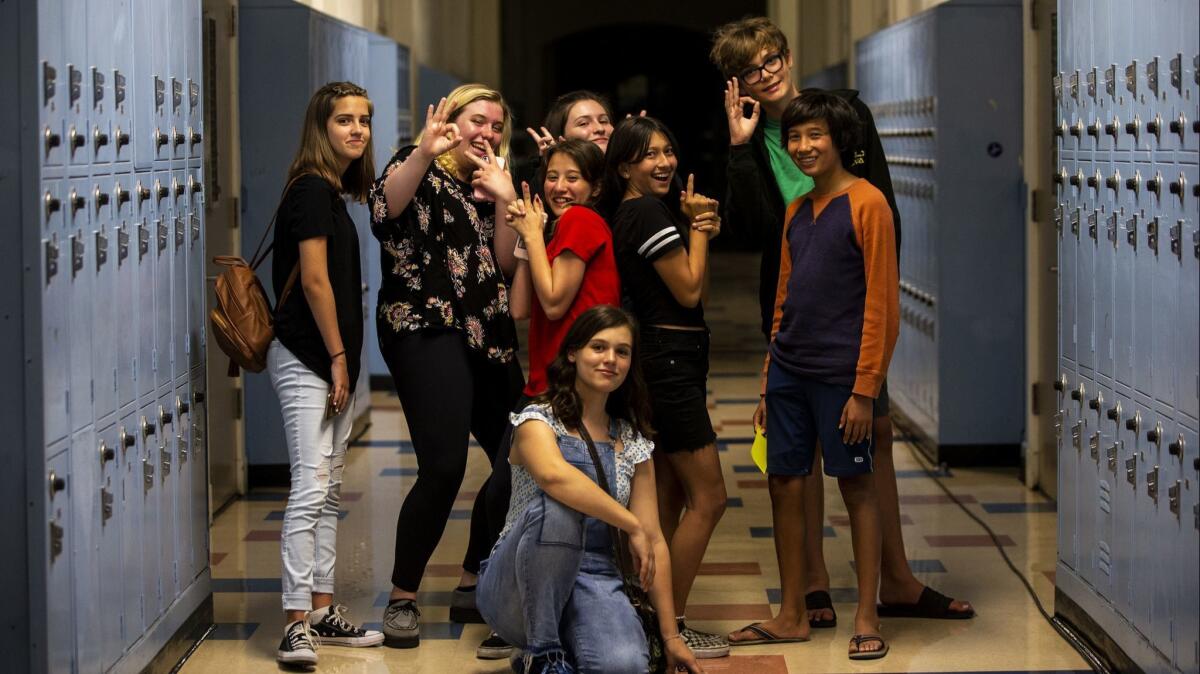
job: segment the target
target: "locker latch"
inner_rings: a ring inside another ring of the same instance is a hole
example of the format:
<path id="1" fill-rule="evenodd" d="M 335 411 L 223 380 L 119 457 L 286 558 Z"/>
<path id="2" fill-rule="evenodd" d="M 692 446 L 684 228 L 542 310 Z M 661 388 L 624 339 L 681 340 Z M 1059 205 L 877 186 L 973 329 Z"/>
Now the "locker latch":
<path id="1" fill-rule="evenodd" d="M 1075 70 L 1071 74 L 1069 78 L 1070 95 L 1078 102 L 1079 98 L 1079 71 Z"/>
<path id="2" fill-rule="evenodd" d="M 156 111 L 160 111 L 165 101 L 165 84 L 161 78 L 155 75 L 153 84 L 155 105 Z"/>
<path id="3" fill-rule="evenodd" d="M 1063 222 L 1064 214 L 1062 205 L 1060 205 L 1055 207 L 1054 212 L 1054 220 L 1057 234 L 1061 235 L 1063 230 Z"/>
<path id="4" fill-rule="evenodd" d="M 193 242 L 197 241 L 199 239 L 201 226 L 200 219 L 197 214 L 193 213 L 190 217 L 191 238 Z"/>
<path id="5" fill-rule="evenodd" d="M 48 106 L 54 97 L 56 86 L 57 70 L 47 62 L 43 60 L 42 64 L 43 76 L 43 105 Z"/>
<path id="6" fill-rule="evenodd" d="M 144 458 L 143 462 L 144 492 L 149 491 L 153 486 L 154 466 L 150 458 Z"/>
<path id="7" fill-rule="evenodd" d="M 1170 80 L 1171 86 L 1176 89 L 1179 94 L 1182 94 L 1182 54 L 1177 53 L 1169 62 Z"/>
<path id="8" fill-rule="evenodd" d="M 157 251 L 161 254 L 167 246 L 168 233 L 167 228 L 160 217 L 160 219 L 156 220 L 157 239 Z"/>
<path id="9" fill-rule="evenodd" d="M 96 266 L 98 273 L 107 261 L 108 251 L 108 240 L 106 233 L 105 225 L 101 225 L 100 229 L 94 232 L 94 240 L 96 251 Z"/>
<path id="10" fill-rule="evenodd" d="M 1137 246 L 1137 229 L 1138 217 L 1136 213 L 1130 219 L 1126 221 L 1126 237 L 1127 243 L 1135 249 Z"/>
<path id="11" fill-rule="evenodd" d="M 162 465 L 162 471 L 160 477 L 164 484 L 167 478 L 171 470 L 171 453 L 165 445 L 160 448 L 160 458 Z"/>
<path id="12" fill-rule="evenodd" d="M 113 494 L 106 488 L 101 488 L 100 492 L 101 496 L 101 502 L 102 524 L 106 523 L 113 516 Z"/>
<path id="13" fill-rule="evenodd" d="M 1125 461 L 1126 481 L 1136 489 L 1136 477 L 1137 457 L 1136 453 Z"/>
<path id="14" fill-rule="evenodd" d="M 1200 259 L 1200 229 L 1196 229 L 1198 230 L 1193 230 L 1193 240 L 1194 256 Z"/>
<path id="15" fill-rule="evenodd" d="M 188 78 L 189 109 L 195 110 L 198 105 L 199 101 L 200 88 L 198 83 Z"/>
<path id="16" fill-rule="evenodd" d="M 74 66 L 69 64 L 68 67 L 69 89 L 69 105 L 74 106 L 82 95 L 82 89 L 83 73 Z"/>
<path id="17" fill-rule="evenodd" d="M 71 266 L 72 278 L 76 277 L 79 271 L 83 270 L 85 263 L 85 246 L 82 240 L 82 232 L 78 232 L 70 236 L 71 258 Z"/>
<path id="18" fill-rule="evenodd" d="M 1070 225 L 1071 233 L 1078 239 L 1080 224 L 1080 208 L 1075 208 L 1072 212 L 1070 218 Z"/>
<path id="19" fill-rule="evenodd" d="M 1169 510 L 1179 518 L 1180 514 L 1180 502 L 1181 482 L 1177 480 L 1168 489 Z"/>
<path id="20" fill-rule="evenodd" d="M 1115 442 L 1107 448 L 1106 452 L 1109 471 L 1115 474 L 1117 471 L 1117 460 L 1120 443 L 1119 442 Z"/>
<path id="21" fill-rule="evenodd" d="M 182 103 L 183 83 L 176 78 L 171 78 L 172 98 L 172 110 L 176 112 Z"/>
<path id="22" fill-rule="evenodd" d="M 63 551 L 64 528 L 52 520 L 49 524 L 50 560 L 52 564 Z"/>
<path id="23" fill-rule="evenodd" d="M 1089 439 L 1089 449 L 1091 457 L 1095 462 L 1099 461 L 1100 432 L 1096 432 L 1091 435 Z"/>
<path id="24" fill-rule="evenodd" d="M 1105 72 L 1105 89 L 1108 96 L 1115 100 L 1115 92 L 1117 75 L 1116 72 L 1116 65 L 1114 64 L 1108 67 Z"/>
<path id="25" fill-rule="evenodd" d="M 144 221 L 138 225 L 138 239 L 139 261 L 148 253 L 149 247 L 149 232 Z"/>
<path id="26" fill-rule="evenodd" d="M 114 82 L 114 106 L 119 108 L 124 103 L 126 96 L 126 77 L 118 70 L 113 70 Z"/>
<path id="27" fill-rule="evenodd" d="M 1091 70 L 1086 73 L 1086 78 L 1087 96 L 1095 100 L 1097 93 L 1097 69 L 1093 67 Z"/>
<path id="28" fill-rule="evenodd" d="M 1171 251 L 1177 258 L 1181 258 L 1182 250 L 1182 232 L 1183 220 L 1179 220 L 1169 228 L 1170 246 Z"/>
<path id="29" fill-rule="evenodd" d="M 118 265 L 122 264 L 128 257 L 129 241 L 129 237 L 127 229 L 127 225 L 123 224 L 117 229 L 118 251 Z"/>
<path id="30" fill-rule="evenodd" d="M 92 73 L 93 103 L 93 108 L 99 108 L 103 99 L 105 79 L 104 75 L 100 70 L 93 66 L 91 69 Z"/>
<path id="31" fill-rule="evenodd" d="M 1107 239 L 1116 247 L 1118 237 L 1117 239 L 1118 221 L 1118 213 L 1114 213 L 1109 216 L 1107 223 Z M 1119 173 L 1117 177 L 1119 180 Z"/>
<path id="32" fill-rule="evenodd" d="M 178 435 L 177 440 L 179 459 L 181 463 L 186 463 L 188 459 L 188 447 L 187 438 L 183 435 Z"/>
<path id="33" fill-rule="evenodd" d="M 1159 220 L 1157 216 L 1148 221 L 1146 225 L 1147 241 L 1148 247 L 1157 254 L 1158 250 L 1158 228 Z"/>
<path id="34" fill-rule="evenodd" d="M 1159 468 L 1156 464 L 1152 470 L 1147 473 L 1146 478 L 1147 495 L 1157 504 L 1158 498 L 1158 476 Z"/>
<path id="35" fill-rule="evenodd" d="M 1061 73 L 1057 73 L 1052 77 L 1054 97 L 1056 101 L 1061 101 L 1063 90 L 1063 82 Z"/>
<path id="36" fill-rule="evenodd" d="M 1125 86 L 1128 92 L 1136 98 L 1137 94 L 1137 85 L 1138 63 L 1135 58 L 1125 69 Z"/>
<path id="37" fill-rule="evenodd" d="M 174 219 L 174 239 L 175 249 L 178 250 L 183 245 L 185 237 L 183 218 L 176 216 Z"/>
<path id="38" fill-rule="evenodd" d="M 1056 443 L 1061 447 L 1061 443 L 1063 436 L 1063 415 L 1062 411 L 1056 411 L 1054 415 L 1054 426 Z"/>
<path id="39" fill-rule="evenodd" d="M 1076 449 L 1077 453 L 1081 453 L 1082 441 L 1082 421 L 1077 421 L 1072 427 L 1071 432 L 1072 446 Z"/>
<path id="40" fill-rule="evenodd" d="M 1146 70 L 1147 86 L 1157 99 L 1158 92 L 1159 59 L 1156 55 L 1147 62 L 1145 72 Z"/>
<path id="41" fill-rule="evenodd" d="M 58 262 L 59 248 L 57 238 L 57 233 L 52 233 L 50 238 L 44 242 L 44 246 L 46 277 L 46 283 L 49 284 L 54 276 L 58 274 Z"/>

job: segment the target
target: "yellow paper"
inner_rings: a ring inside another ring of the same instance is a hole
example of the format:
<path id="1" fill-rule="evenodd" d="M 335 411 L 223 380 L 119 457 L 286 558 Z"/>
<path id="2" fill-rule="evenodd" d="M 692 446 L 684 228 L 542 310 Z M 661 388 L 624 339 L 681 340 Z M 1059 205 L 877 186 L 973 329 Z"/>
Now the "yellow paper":
<path id="1" fill-rule="evenodd" d="M 767 449 L 766 438 L 762 429 L 756 427 L 754 440 L 750 451 L 752 460 L 764 475 L 767 471 Z"/>

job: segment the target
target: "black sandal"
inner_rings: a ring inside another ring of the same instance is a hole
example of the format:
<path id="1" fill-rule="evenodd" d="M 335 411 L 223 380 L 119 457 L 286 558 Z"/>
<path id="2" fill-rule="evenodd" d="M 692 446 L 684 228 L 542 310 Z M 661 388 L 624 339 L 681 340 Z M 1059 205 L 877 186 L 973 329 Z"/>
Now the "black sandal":
<path id="1" fill-rule="evenodd" d="M 902 618 L 918 618 L 960 620 L 973 618 L 976 614 L 973 608 L 963 611 L 958 611 L 950 609 L 952 599 L 926 586 L 915 604 L 878 604 L 877 609 L 879 617 Z"/>
<path id="2" fill-rule="evenodd" d="M 806 610 L 811 611 L 824 609 L 828 609 L 835 614 L 832 619 L 809 619 L 810 627 L 819 629 L 836 627 L 837 623 L 837 618 L 829 592 L 824 590 L 817 590 L 807 593 L 805 597 Z"/>

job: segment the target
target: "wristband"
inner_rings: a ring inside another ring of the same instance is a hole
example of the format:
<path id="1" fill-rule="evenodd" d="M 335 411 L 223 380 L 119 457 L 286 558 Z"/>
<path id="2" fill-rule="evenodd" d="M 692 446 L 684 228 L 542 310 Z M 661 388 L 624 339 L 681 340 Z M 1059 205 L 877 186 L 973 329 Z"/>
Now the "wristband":
<path id="1" fill-rule="evenodd" d="M 337 357 L 345 355 L 346 352 L 343 348 L 343 350 L 329 356 L 331 360 L 338 358 Z"/>

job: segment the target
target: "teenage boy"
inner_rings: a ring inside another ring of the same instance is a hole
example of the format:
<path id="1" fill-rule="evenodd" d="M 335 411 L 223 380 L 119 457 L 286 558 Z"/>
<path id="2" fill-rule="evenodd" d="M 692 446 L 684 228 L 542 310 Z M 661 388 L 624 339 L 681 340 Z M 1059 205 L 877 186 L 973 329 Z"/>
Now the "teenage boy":
<path id="1" fill-rule="evenodd" d="M 773 620 L 747 627 L 730 638 L 749 643 L 808 637 L 809 627 L 803 595 L 805 518 L 793 514 L 804 509 L 804 494 L 817 452 L 823 455 L 825 473 L 837 479 L 850 519 L 859 597 L 849 655 L 852 660 L 883 657 L 889 648 L 880 634 L 875 599 L 878 589 L 881 541 L 877 496 L 872 477 L 872 402 L 878 396 L 899 331 L 897 255 L 891 212 L 883 193 L 842 166 L 842 148 L 854 148 L 860 125 L 853 109 L 842 97 L 822 92 L 798 96 L 787 106 L 780 124 L 789 156 L 815 184 L 809 193 L 789 204 L 783 227 L 783 246 L 767 364 L 764 368 L 763 398 L 755 414 L 756 424 L 765 422 L 768 432 L 767 468 L 782 594 L 780 613 Z"/>
<path id="2" fill-rule="evenodd" d="M 728 24 L 717 29 L 710 57 L 728 79 L 725 100 L 731 143 L 727 172 L 728 190 L 724 206 L 728 231 L 764 250 L 760 270 L 760 305 L 763 335 L 769 337 L 779 269 L 781 233 L 785 206 L 812 189 L 812 182 L 788 156 L 781 140 L 779 124 L 786 106 L 800 94 L 791 78 L 792 59 L 783 32 L 767 19 L 757 16 Z M 892 449 L 892 428 L 885 380 L 875 401 L 872 435 L 875 446 L 875 478 L 882 524 L 881 615 L 890 617 L 969 618 L 975 615 L 970 603 L 952 600 L 919 582 L 909 568 L 903 543 Z M 806 600 L 812 627 L 835 627 L 836 617 L 828 590 L 830 582 L 823 556 L 823 483 L 817 478 L 806 491 Z M 831 91 L 852 106 L 860 121 L 860 140 L 849 155 L 848 171 L 874 185 L 886 198 L 892 214 L 897 251 L 900 245 L 901 227 L 887 164 L 871 112 L 852 89 Z M 820 473 L 820 455 L 815 472 Z"/>

